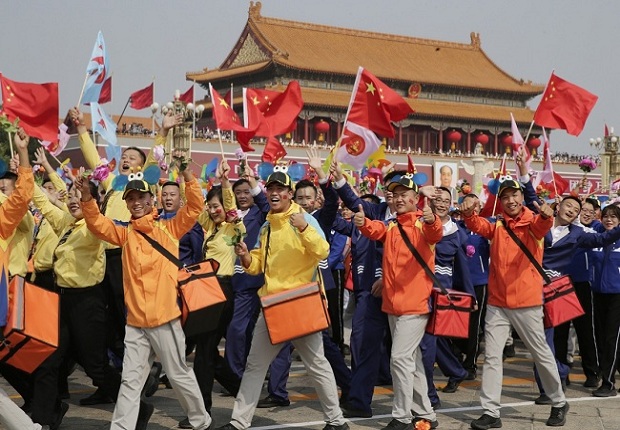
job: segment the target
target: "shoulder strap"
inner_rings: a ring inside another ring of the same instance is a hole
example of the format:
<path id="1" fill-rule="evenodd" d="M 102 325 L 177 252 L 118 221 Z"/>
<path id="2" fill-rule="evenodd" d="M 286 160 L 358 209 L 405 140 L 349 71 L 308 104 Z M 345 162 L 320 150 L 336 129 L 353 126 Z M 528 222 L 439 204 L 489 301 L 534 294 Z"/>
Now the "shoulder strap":
<path id="1" fill-rule="evenodd" d="M 551 280 L 542 267 L 534 257 L 530 251 L 516 235 L 504 220 L 502 224 L 511 238 L 520 248 L 525 255 L 541 275 L 543 278 L 546 284 L 550 284 Z"/>
<path id="2" fill-rule="evenodd" d="M 186 265 L 182 262 L 159 243 L 141 231 L 137 230 L 134 230 L 145 238 L 153 247 L 156 250 L 161 254 L 168 259 L 180 269 Z"/>
<path id="3" fill-rule="evenodd" d="M 420 254 L 415 248 L 412 244 L 402 226 L 398 221 L 395 221 L 397 225 L 400 232 L 401 236 L 407 247 L 413 255 L 417 261 L 424 270 L 429 278 L 432 280 L 433 284 L 441 290 L 442 294 L 448 294 L 448 292 L 438 279 L 435 274 L 426 263 Z"/>

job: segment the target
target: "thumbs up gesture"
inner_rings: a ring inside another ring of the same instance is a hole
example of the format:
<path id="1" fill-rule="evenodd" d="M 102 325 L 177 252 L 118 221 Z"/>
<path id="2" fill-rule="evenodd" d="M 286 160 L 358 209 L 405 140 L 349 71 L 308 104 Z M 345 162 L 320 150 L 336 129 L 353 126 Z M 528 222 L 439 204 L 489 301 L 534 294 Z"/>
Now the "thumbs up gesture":
<path id="1" fill-rule="evenodd" d="M 356 226 L 359 227 L 363 226 L 365 223 L 365 216 L 364 212 L 363 207 L 360 203 L 358 206 L 358 212 L 356 212 L 353 218 L 353 221 Z"/>
<path id="2" fill-rule="evenodd" d="M 292 226 L 296 228 L 301 232 L 302 232 L 307 228 L 308 224 L 304 216 L 304 212 L 303 208 L 300 207 L 300 209 L 299 213 L 294 213 L 290 216 L 289 221 Z"/>
<path id="3" fill-rule="evenodd" d="M 423 219 L 426 223 L 431 224 L 433 223 L 435 219 L 435 215 L 432 210 L 429 204 L 429 198 L 425 196 L 424 199 L 423 215 Z"/>
<path id="4" fill-rule="evenodd" d="M 541 206 L 535 199 L 533 203 L 533 204 L 544 219 L 547 219 L 554 216 L 554 212 L 550 205 L 548 205 L 545 201 Z"/>

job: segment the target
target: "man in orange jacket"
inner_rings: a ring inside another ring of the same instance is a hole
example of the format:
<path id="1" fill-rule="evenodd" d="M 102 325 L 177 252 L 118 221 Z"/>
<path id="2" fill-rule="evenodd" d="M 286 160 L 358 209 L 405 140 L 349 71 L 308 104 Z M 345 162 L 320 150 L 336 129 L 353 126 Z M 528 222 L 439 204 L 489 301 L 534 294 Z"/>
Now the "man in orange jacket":
<path id="1" fill-rule="evenodd" d="M 423 212 L 416 209 L 419 198 L 418 189 L 410 174 L 406 174 L 397 181 L 390 183 L 387 188 L 392 193 L 397 217 L 387 225 L 382 221 L 366 219 L 361 204 L 353 219 L 362 234 L 370 239 L 384 242 L 384 249 L 382 266 L 383 270 L 382 311 L 388 314 L 388 320 L 392 337 L 391 366 L 394 394 L 392 413 L 393 420 L 382 430 L 403 430 L 412 428 L 412 421 L 427 421 L 431 428 L 436 428 L 438 424 L 428 396 L 428 391 L 421 351 L 419 345 L 424 334 L 429 314 L 429 299 L 432 289 L 433 283 L 407 247 L 399 230 L 399 223 L 414 247 L 418 250 L 430 270 L 434 270 L 435 260 L 435 252 L 434 245 L 443 238 L 442 222 L 431 210 L 426 196 Z M 417 417 L 412 417 L 412 409 L 418 413 Z"/>
<path id="2" fill-rule="evenodd" d="M 550 416 L 546 424 L 550 426 L 564 426 L 569 406 L 564 396 L 554 355 L 546 341 L 543 323 L 542 295 L 543 282 L 542 277 L 506 230 L 511 229 L 538 261 L 542 263 L 544 237 L 553 225 L 553 210 L 546 204 L 533 203 L 539 210 L 538 216 L 523 205 L 524 195 L 520 184 L 511 178 L 501 183 L 498 194 L 502 210 L 501 218 L 494 224 L 479 216 L 475 210 L 478 204 L 477 199 L 466 199 L 461 206 L 466 226 L 472 231 L 491 241 L 488 289 L 488 303 L 485 324 L 485 360 L 482 379 L 481 404 L 485 412 L 482 416 L 471 423 L 471 428 L 482 430 L 502 427 L 500 416 L 500 406 L 502 383 L 502 352 L 512 324 L 532 355 L 540 375 L 543 387 L 553 403 Z"/>
<path id="3" fill-rule="evenodd" d="M 193 227 L 199 215 L 203 210 L 202 195 L 199 184 L 188 168 L 182 172 L 185 182 L 187 204 L 178 211 L 176 216 L 165 220 L 159 218 L 148 183 L 143 180 L 142 173 L 131 174 L 122 196 L 131 214 L 131 221 L 119 225 L 100 213 L 96 203 L 89 193 L 88 183 L 81 175 L 75 185 L 82 190 L 82 211 L 89 230 L 101 239 L 122 248 L 123 285 L 127 316 L 122 382 L 112 420 L 111 430 L 145 429 L 153 410 L 153 406 L 140 401 L 141 392 L 150 370 L 155 355 L 159 358 L 185 413 L 194 429 L 204 430 L 210 426 L 212 420 L 206 409 L 193 371 L 185 362 L 185 338 L 180 321 L 181 313 L 177 303 L 177 266 L 153 247 L 141 233 L 153 239 L 174 256 L 179 256 L 178 240 Z"/>

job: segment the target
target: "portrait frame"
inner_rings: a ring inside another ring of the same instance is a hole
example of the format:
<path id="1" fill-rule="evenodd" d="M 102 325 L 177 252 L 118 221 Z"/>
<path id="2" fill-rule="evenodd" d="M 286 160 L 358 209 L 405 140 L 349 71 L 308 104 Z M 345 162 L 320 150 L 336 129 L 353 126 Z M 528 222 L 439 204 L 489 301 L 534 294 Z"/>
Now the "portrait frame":
<path id="1" fill-rule="evenodd" d="M 449 185 L 446 183 L 443 184 L 445 187 L 450 189 L 452 196 L 452 200 L 456 201 L 457 196 L 457 192 L 456 187 L 459 176 L 458 162 L 440 161 L 435 161 L 433 167 L 433 185 L 437 187 L 442 186 L 442 170 L 446 173 L 448 171 L 444 168 L 449 168 L 451 179 Z"/>

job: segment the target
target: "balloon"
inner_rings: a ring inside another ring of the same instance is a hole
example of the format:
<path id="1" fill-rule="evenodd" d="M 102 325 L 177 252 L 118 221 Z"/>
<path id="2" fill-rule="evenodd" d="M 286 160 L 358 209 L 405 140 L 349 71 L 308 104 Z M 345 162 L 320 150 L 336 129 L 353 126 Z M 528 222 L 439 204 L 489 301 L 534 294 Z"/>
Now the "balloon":
<path id="1" fill-rule="evenodd" d="M 425 184 L 428 179 L 427 175 L 424 173 L 415 173 L 412 178 L 414 182 L 415 183 L 419 186 L 421 186 Z"/>
<path id="2" fill-rule="evenodd" d="M 266 162 L 261 162 L 261 163 L 257 165 L 256 170 L 258 174 L 258 175 L 262 180 L 266 180 L 273 171 L 274 166 L 270 163 Z"/>
<path id="3" fill-rule="evenodd" d="M 205 181 L 206 181 L 210 178 L 215 176 L 215 173 L 217 169 L 219 163 L 219 159 L 215 156 L 206 166 L 204 169 L 204 177 L 201 178 Z"/>
<path id="4" fill-rule="evenodd" d="M 300 180 L 304 177 L 306 173 L 306 169 L 304 165 L 300 163 L 297 163 L 290 165 L 288 169 L 288 174 L 294 182 L 298 182 Z"/>
<path id="5" fill-rule="evenodd" d="M 2 176 L 7 172 L 8 168 L 7 164 L 3 161 L 5 160 L 0 159 L 0 176 Z"/>
<path id="6" fill-rule="evenodd" d="M 497 195 L 498 191 L 499 191 L 500 181 L 496 179 L 492 179 L 488 184 L 488 189 L 493 195 Z"/>
<path id="7" fill-rule="evenodd" d="M 159 179 L 161 172 L 159 166 L 154 164 L 149 166 L 143 171 L 143 176 L 145 181 L 151 185 L 152 185 L 156 184 L 159 180 Z"/>

